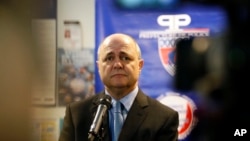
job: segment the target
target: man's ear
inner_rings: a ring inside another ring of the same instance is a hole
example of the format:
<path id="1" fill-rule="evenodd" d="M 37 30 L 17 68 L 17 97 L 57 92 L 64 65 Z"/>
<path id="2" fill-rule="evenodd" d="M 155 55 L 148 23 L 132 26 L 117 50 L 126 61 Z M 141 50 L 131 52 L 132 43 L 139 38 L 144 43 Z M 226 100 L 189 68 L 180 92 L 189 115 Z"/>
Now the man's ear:
<path id="1" fill-rule="evenodd" d="M 141 71 L 144 65 L 144 60 L 142 58 L 139 62 L 139 70 Z"/>

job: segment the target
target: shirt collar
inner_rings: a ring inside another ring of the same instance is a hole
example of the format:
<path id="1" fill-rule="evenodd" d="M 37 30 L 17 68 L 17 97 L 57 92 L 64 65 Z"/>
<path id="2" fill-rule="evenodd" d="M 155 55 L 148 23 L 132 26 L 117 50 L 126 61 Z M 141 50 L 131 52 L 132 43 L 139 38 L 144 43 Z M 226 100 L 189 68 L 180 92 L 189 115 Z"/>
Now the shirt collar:
<path id="1" fill-rule="evenodd" d="M 139 90 L 138 86 L 137 85 L 133 91 L 132 91 L 127 95 L 121 99 L 120 100 L 120 101 L 124 106 L 127 112 L 129 111 L 132 105 L 137 94 Z M 111 95 L 106 91 L 105 89 L 105 93 L 109 95 Z M 114 100 L 113 99 L 112 97 L 112 104 Z"/>

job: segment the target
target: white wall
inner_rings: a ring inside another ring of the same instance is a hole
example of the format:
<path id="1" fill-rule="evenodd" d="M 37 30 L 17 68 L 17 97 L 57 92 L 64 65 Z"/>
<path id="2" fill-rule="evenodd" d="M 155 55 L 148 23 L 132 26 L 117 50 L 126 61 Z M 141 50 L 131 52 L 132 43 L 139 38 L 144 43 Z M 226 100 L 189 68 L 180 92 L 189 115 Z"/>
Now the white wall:
<path id="1" fill-rule="evenodd" d="M 95 4 L 95 0 L 57 0 L 57 46 L 62 47 L 63 44 L 64 20 L 79 20 L 82 26 L 82 35 L 83 33 L 82 39 L 83 47 L 92 48 L 94 48 L 95 44 L 95 29 L 94 31 L 95 25 L 95 9 L 94 11 Z M 60 119 L 64 117 L 65 109 L 65 107 L 50 106 L 48 107 L 36 107 L 32 108 L 32 115 L 34 119 L 54 119 L 58 120 L 57 124 L 59 124 L 59 118 Z M 59 132 L 55 135 L 57 139 L 59 136 Z"/>

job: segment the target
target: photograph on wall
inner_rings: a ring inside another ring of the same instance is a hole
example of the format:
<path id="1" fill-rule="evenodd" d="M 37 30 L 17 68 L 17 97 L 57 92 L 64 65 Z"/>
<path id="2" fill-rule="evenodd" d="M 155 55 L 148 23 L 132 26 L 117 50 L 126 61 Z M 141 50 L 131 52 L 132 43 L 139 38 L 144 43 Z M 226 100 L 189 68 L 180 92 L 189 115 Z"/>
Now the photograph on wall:
<path id="1" fill-rule="evenodd" d="M 57 141 L 59 135 L 58 120 L 56 119 L 34 119 L 32 125 L 32 140 L 35 141 Z"/>
<path id="2" fill-rule="evenodd" d="M 68 49 L 78 49 L 83 47 L 82 44 L 82 28 L 80 22 L 76 20 L 65 20 L 64 23 L 64 33 L 63 48 Z"/>
<path id="3" fill-rule="evenodd" d="M 82 49 L 74 49 L 70 50 L 61 48 L 58 48 L 58 66 L 57 64 L 58 76 L 57 77 L 58 81 L 57 85 L 58 89 L 57 94 L 58 92 L 58 105 L 60 106 L 64 106 L 69 103 L 81 100 L 94 94 L 94 76 L 93 49 L 86 48 Z"/>

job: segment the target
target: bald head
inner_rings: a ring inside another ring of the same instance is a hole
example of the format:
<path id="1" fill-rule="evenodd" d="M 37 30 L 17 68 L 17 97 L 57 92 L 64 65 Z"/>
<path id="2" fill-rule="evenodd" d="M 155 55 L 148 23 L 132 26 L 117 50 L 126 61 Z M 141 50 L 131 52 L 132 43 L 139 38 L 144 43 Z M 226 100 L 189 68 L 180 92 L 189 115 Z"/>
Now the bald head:
<path id="1" fill-rule="evenodd" d="M 120 33 L 115 33 L 113 34 L 112 34 L 106 37 L 99 46 L 98 49 L 97 53 L 98 59 L 99 61 L 100 54 L 103 50 L 104 49 L 107 47 L 113 46 L 117 47 L 124 46 L 130 46 L 128 47 L 133 48 L 136 50 L 139 60 L 141 57 L 141 51 L 139 46 L 135 40 L 130 36 L 126 34 Z"/>

